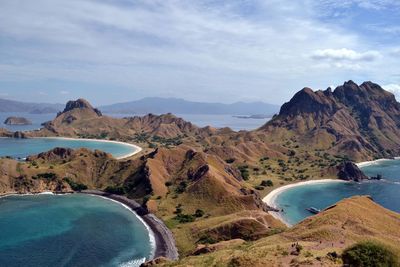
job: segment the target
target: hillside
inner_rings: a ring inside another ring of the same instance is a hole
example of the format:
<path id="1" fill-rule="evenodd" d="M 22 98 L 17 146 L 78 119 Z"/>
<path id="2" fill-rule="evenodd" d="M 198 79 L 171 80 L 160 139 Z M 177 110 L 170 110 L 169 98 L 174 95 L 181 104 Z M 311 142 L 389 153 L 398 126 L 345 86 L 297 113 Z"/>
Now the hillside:
<path id="1" fill-rule="evenodd" d="M 18 112 L 41 113 L 52 113 L 56 114 L 58 111 L 62 109 L 63 105 L 61 104 L 38 103 L 30 103 L 11 100 L 4 99 L 0 99 L 0 112 Z"/>
<path id="2" fill-rule="evenodd" d="M 400 154 L 400 105 L 396 100 L 393 94 L 386 91 L 376 84 L 368 82 L 358 85 L 350 80 L 332 91 L 329 87 L 326 91 L 314 91 L 309 88 L 305 88 L 295 94 L 293 98 L 282 106 L 279 114 L 260 129 L 270 134 L 289 135 L 296 136 L 297 141 L 300 145 L 323 150 L 331 154 L 345 154 L 354 160 L 361 160 L 385 157 L 392 157 Z"/>
<path id="3" fill-rule="evenodd" d="M 353 197 L 341 201 L 317 215 L 308 218 L 292 228 L 277 234 L 263 238 L 253 242 L 235 242 L 210 245 L 210 249 L 203 249 L 203 254 L 182 259 L 177 263 L 167 263 L 162 266 L 282 266 L 341 266 L 340 255 L 345 248 L 357 242 L 364 240 L 376 240 L 389 246 L 400 255 L 400 233 L 392 230 L 400 228 L 400 214 L 387 210 L 375 203 L 367 197 Z M 300 246 L 293 246 L 297 242 Z"/>
<path id="4" fill-rule="evenodd" d="M 230 104 L 216 103 L 193 102 L 178 98 L 147 97 L 139 100 L 128 102 L 115 104 L 104 106 L 100 106 L 99 109 L 107 113 L 145 114 L 149 113 L 162 114 L 168 113 L 179 114 L 211 114 L 246 115 L 259 114 L 270 115 L 274 114 L 279 110 L 279 106 L 261 102 L 251 102 L 253 103 L 238 102 Z"/>
<path id="5" fill-rule="evenodd" d="M 95 108 L 87 101 L 83 99 L 68 102 L 63 111 L 58 113 L 55 119 L 44 124 L 44 128 L 39 131 L 30 132 L 30 136 L 62 136 L 94 138 L 108 138 L 122 140 L 129 140 L 133 138 L 137 141 L 143 141 L 153 137 L 160 139 L 167 139 L 182 138 L 185 136 L 207 136 L 219 132 L 211 127 L 200 128 L 171 114 L 156 115 L 150 114 L 140 117 L 115 118 L 103 115 L 99 110 Z"/>

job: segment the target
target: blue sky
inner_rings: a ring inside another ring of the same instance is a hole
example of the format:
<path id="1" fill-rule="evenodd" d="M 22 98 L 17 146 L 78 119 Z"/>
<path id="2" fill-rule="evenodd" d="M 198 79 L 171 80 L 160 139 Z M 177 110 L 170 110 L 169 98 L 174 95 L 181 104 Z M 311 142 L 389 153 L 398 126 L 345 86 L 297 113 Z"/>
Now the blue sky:
<path id="1" fill-rule="evenodd" d="M 180 1 L 176 0 L 135 1 L 127 0 L 111 1 L 73 0 L 2 0 L 0 4 L 0 98 L 39 102 L 63 102 L 83 96 L 96 105 L 133 100 L 148 96 L 175 97 L 208 102 L 262 101 L 279 104 L 285 102 L 298 90 L 306 86 L 316 89 L 323 89 L 341 84 L 349 78 L 359 83 L 371 79 L 400 96 L 400 0 L 323 0 L 319 1 L 305 0 Z"/>

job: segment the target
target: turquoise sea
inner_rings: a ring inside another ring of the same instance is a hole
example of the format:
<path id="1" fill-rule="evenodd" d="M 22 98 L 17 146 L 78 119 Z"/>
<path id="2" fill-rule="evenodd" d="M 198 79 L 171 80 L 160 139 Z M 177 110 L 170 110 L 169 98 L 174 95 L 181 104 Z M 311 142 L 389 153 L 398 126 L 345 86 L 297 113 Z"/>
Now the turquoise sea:
<path id="1" fill-rule="evenodd" d="M 38 153 L 50 150 L 56 147 L 73 148 L 77 148 L 84 147 L 93 150 L 98 149 L 110 153 L 115 157 L 120 157 L 134 152 L 135 148 L 121 143 L 103 142 L 92 140 L 74 140 L 70 139 L 48 138 L 31 138 L 27 139 L 5 138 L 0 138 L 0 156 L 10 156 L 14 158 L 25 158 L 30 155 L 38 154 Z"/>
<path id="2" fill-rule="evenodd" d="M 313 215 L 305 209 L 309 207 L 314 207 L 319 209 L 323 209 L 331 205 L 344 198 L 356 195 L 369 195 L 379 204 L 393 211 L 400 212 L 400 160 L 387 160 L 377 162 L 373 165 L 367 166 L 361 168 L 364 173 L 369 176 L 375 176 L 381 173 L 385 179 L 378 181 L 365 181 L 361 183 L 350 182 L 348 183 L 339 183 L 313 184 L 295 187 L 289 189 L 278 195 L 275 201 L 277 207 L 285 210 L 282 214 L 283 218 L 290 224 L 294 224 L 302 220 L 307 217 Z"/>
<path id="3" fill-rule="evenodd" d="M 136 266 L 152 256 L 154 248 L 151 243 L 148 230 L 138 217 L 126 208 L 119 204 L 96 196 L 74 194 L 72 195 L 37 195 L 11 196 L 0 198 L 0 266 L 7 266 Z"/>

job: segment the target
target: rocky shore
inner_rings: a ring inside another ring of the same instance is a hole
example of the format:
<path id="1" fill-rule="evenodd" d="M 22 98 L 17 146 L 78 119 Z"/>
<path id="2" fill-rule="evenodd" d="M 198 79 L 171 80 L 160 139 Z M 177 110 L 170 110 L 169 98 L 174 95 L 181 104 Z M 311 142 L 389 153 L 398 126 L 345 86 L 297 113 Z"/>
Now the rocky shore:
<path id="1" fill-rule="evenodd" d="M 154 258 L 163 257 L 174 260 L 178 259 L 179 255 L 176 247 L 174 238 L 172 233 L 162 221 L 153 214 L 149 213 L 148 211 L 135 201 L 124 196 L 106 193 L 106 192 L 95 190 L 85 190 L 80 193 L 96 195 L 108 198 L 119 202 L 127 206 L 137 213 L 150 228 L 154 235 L 156 245 L 155 248 Z"/>

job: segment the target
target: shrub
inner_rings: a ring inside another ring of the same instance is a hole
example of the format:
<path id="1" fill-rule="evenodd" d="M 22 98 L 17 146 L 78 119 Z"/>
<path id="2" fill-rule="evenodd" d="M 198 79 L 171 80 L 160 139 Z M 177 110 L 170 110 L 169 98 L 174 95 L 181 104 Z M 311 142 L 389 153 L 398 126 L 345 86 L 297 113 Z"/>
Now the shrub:
<path id="1" fill-rule="evenodd" d="M 108 193 L 113 194 L 121 195 L 125 194 L 125 188 L 122 186 L 107 186 L 104 191 Z"/>
<path id="2" fill-rule="evenodd" d="M 228 158 L 230 159 L 226 159 L 225 162 L 229 164 L 233 163 L 235 160 L 234 158 Z"/>
<path id="3" fill-rule="evenodd" d="M 352 266 L 378 266 L 399 266 L 399 261 L 398 257 L 391 249 L 384 245 L 374 241 L 365 241 L 356 244 L 348 248 L 343 252 L 342 257 L 343 263 Z"/>
<path id="4" fill-rule="evenodd" d="M 174 218 L 180 223 L 187 223 L 195 221 L 195 217 L 193 215 L 187 214 L 179 214 Z"/>
<path id="5" fill-rule="evenodd" d="M 185 181 L 181 181 L 178 186 L 175 190 L 176 193 L 179 194 L 184 192 L 187 186 L 187 183 Z"/>
<path id="6" fill-rule="evenodd" d="M 202 217 L 204 215 L 204 211 L 200 209 L 197 209 L 195 212 L 194 216 L 197 217 Z"/>
<path id="7" fill-rule="evenodd" d="M 266 186 L 271 187 L 273 186 L 273 184 L 272 180 L 263 180 L 260 185 L 262 186 Z"/>
<path id="8" fill-rule="evenodd" d="M 88 188 L 85 184 L 79 183 L 77 183 L 73 181 L 67 177 L 66 176 L 63 180 L 69 184 L 72 190 L 76 191 L 80 191 L 88 189 Z"/>
<path id="9" fill-rule="evenodd" d="M 44 179 L 52 181 L 57 179 L 57 175 L 54 173 L 39 173 L 41 174 L 37 174 L 37 178 L 42 179 Z"/>

